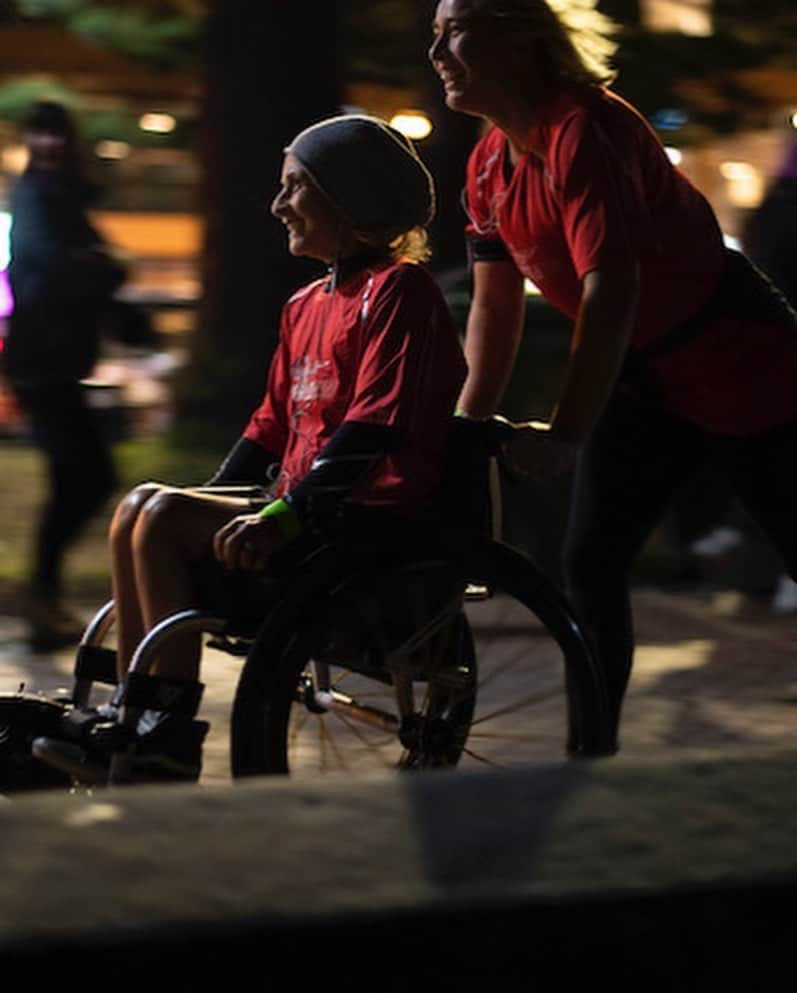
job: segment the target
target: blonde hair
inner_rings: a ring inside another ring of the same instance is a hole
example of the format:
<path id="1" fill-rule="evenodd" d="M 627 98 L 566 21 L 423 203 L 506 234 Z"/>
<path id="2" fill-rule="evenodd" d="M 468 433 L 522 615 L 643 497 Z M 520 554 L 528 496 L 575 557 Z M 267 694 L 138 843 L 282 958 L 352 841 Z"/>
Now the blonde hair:
<path id="1" fill-rule="evenodd" d="M 391 257 L 397 262 L 401 261 L 417 264 L 427 262 L 432 255 L 427 228 L 420 226 L 416 226 L 406 231 L 397 233 L 395 229 L 389 230 L 370 230 L 356 229 L 355 234 L 359 241 L 375 248 L 389 248 Z"/>
<path id="2" fill-rule="evenodd" d="M 473 0 L 473 12 L 497 19 L 515 30 L 515 39 L 522 41 L 541 42 L 550 60 L 550 71 L 559 80 L 606 85 L 613 83 L 617 74 L 611 65 L 611 59 L 618 46 L 611 38 L 619 29 L 613 20 L 595 8 L 597 0 Z"/>

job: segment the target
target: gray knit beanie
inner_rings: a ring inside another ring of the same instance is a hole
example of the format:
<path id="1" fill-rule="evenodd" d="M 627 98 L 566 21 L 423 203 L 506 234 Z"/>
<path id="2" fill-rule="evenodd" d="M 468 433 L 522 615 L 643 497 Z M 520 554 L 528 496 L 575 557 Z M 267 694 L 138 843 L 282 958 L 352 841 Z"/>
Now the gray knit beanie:
<path id="1" fill-rule="evenodd" d="M 410 140 L 382 120 L 364 115 L 345 115 L 325 120 L 304 129 L 284 151 L 297 159 L 319 187 L 342 211 L 355 228 L 409 230 L 414 227 L 427 225 L 434 215 L 435 205 L 434 181 Z"/>

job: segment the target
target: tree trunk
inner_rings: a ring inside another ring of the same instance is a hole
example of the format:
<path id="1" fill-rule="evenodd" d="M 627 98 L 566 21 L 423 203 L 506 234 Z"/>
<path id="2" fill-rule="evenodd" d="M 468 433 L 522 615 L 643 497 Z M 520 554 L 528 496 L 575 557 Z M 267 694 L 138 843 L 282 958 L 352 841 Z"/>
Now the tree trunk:
<path id="1" fill-rule="evenodd" d="M 340 111 L 340 77 L 335 44 L 337 14 L 335 2 L 313 5 L 311 14 L 305 5 L 284 2 L 264 3 L 260 0 L 211 0 L 205 43 L 205 97 L 200 153 L 203 171 L 200 209 L 205 219 L 205 239 L 201 269 L 203 289 L 190 363 L 177 391 L 177 434 L 201 435 L 212 444 L 233 443 L 263 395 L 270 358 L 276 344 L 281 306 L 298 286 L 324 271 L 320 263 L 289 257 L 284 229 L 268 210 L 278 187 L 284 147 L 303 127 Z"/>

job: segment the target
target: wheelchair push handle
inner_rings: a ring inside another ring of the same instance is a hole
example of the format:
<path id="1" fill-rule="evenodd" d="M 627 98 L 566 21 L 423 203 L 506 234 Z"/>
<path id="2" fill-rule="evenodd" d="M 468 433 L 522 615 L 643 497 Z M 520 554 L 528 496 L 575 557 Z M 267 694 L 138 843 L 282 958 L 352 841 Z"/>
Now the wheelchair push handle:
<path id="1" fill-rule="evenodd" d="M 514 422 L 500 415 L 494 415 L 485 421 L 471 422 L 477 429 L 468 436 L 480 446 L 483 454 L 495 460 L 505 478 L 514 484 L 523 479 L 540 480 L 557 477 L 573 468 L 581 448 L 581 444 L 561 439 L 552 432 L 550 423 L 538 420 Z"/>
<path id="2" fill-rule="evenodd" d="M 476 446 L 482 453 L 490 455 L 499 455 L 506 444 L 512 440 L 521 425 L 512 422 L 501 415 L 496 414 L 488 418 L 482 419 L 472 419 L 458 415 L 454 420 L 454 438 L 466 440 L 469 447 Z"/>
<path id="3" fill-rule="evenodd" d="M 496 414 L 483 420 L 464 420 L 479 434 L 482 445 L 493 455 L 500 455 L 513 440 L 517 439 L 522 432 L 532 427 L 535 431 L 546 432 L 551 426 L 543 421 L 535 420 L 516 422 L 511 421 L 502 415 Z"/>
<path id="4" fill-rule="evenodd" d="M 515 423 L 502 416 L 495 414 L 486 422 L 487 428 L 487 437 L 490 450 L 492 455 L 500 455 L 503 451 L 506 444 L 512 441 L 521 425 Z"/>

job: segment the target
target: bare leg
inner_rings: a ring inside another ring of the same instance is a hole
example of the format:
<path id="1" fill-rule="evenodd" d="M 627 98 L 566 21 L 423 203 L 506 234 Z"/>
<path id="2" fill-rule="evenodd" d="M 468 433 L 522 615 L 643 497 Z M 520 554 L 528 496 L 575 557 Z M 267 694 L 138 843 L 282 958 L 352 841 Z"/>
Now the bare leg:
<path id="1" fill-rule="evenodd" d="M 117 674 L 119 681 L 123 680 L 136 647 L 143 637 L 145 632 L 136 584 L 133 559 L 132 535 L 141 510 L 149 499 L 165 487 L 155 483 L 147 483 L 138 487 L 125 496 L 116 508 L 109 530 L 109 542 L 111 557 L 112 585 L 117 633 Z"/>
<path id="2" fill-rule="evenodd" d="M 196 572 L 211 551 L 214 533 L 233 517 L 249 510 L 248 501 L 231 497 L 169 489 L 164 489 L 151 496 L 140 510 L 132 533 L 132 551 L 135 586 L 144 631 L 149 631 L 160 621 L 174 613 L 196 606 L 197 587 Z M 199 634 L 170 638 L 167 650 L 156 661 L 151 673 L 163 678 L 189 682 L 198 679 L 201 643 Z"/>

